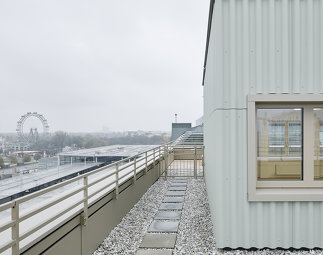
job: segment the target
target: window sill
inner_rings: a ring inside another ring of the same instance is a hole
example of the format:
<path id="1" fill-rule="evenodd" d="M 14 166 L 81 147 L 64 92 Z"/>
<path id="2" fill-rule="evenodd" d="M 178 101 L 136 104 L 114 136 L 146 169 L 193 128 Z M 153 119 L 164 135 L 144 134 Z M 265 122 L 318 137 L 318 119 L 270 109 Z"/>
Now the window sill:
<path id="1" fill-rule="evenodd" d="M 323 188 L 267 188 L 257 188 L 255 192 L 252 192 L 248 194 L 248 200 L 249 202 L 258 201 L 323 201 Z"/>

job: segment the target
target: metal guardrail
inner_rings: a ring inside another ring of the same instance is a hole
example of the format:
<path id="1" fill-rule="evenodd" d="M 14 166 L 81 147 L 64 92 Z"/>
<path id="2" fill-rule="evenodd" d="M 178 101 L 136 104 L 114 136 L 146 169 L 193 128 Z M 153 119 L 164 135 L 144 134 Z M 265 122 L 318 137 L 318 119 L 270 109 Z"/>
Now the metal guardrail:
<path id="1" fill-rule="evenodd" d="M 165 162 L 160 170 L 159 176 L 163 175 L 167 178 L 168 174 L 167 169 L 172 162 L 169 158 L 179 156 L 181 151 L 185 155 L 191 157 L 194 162 L 194 177 L 197 178 L 197 164 L 198 160 L 203 160 L 203 151 L 204 147 L 198 147 L 178 146 L 168 143 L 116 162 L 54 185 L 36 192 L 14 200 L 0 206 L 0 213 L 10 209 L 10 217 L 4 221 L 0 219 L 0 253 L 6 252 L 9 254 L 17 255 L 26 250 L 42 238 L 50 233 L 67 218 L 81 214 L 81 224 L 86 226 L 88 219 L 88 212 L 89 206 L 102 197 L 112 191 L 114 192 L 114 198 L 118 200 L 119 190 L 119 185 L 133 178 L 133 184 L 136 184 L 137 174 L 142 171 L 146 174 L 149 166 L 151 165 L 155 166 L 157 161 L 164 160 Z M 48 200 L 41 201 L 30 209 L 22 209 L 21 205 L 31 203 L 32 199 L 41 200 L 42 196 L 48 196 L 53 193 L 59 194 Z M 65 187 L 66 191 L 62 192 Z M 69 185 L 73 185 L 72 189 Z"/>
<path id="2" fill-rule="evenodd" d="M 173 149 L 167 154 L 172 154 L 174 160 L 167 168 L 164 174 L 165 178 L 170 177 L 193 177 L 195 178 L 200 177 L 204 177 L 204 146 L 193 146 L 177 145 L 171 148 Z"/>
<path id="3" fill-rule="evenodd" d="M 119 191 L 119 186 L 122 182 L 133 178 L 133 183 L 136 183 L 137 173 L 141 171 L 147 172 L 148 165 L 154 164 L 160 159 L 166 157 L 166 152 L 170 151 L 169 145 L 167 144 L 149 150 L 100 168 L 93 171 L 52 186 L 9 202 L 0 206 L 0 213 L 11 208 L 11 217 L 6 221 L 0 223 L 0 233 L 7 231 L 11 238 L 5 242 L 0 240 L 0 253 L 11 249 L 11 253 L 14 255 L 20 254 L 22 251 L 21 242 L 72 210 L 78 208 L 75 214 L 82 212 L 82 224 L 86 225 L 88 218 L 89 199 L 96 197 L 98 195 L 103 196 L 114 189 L 115 195 L 115 199 L 118 199 Z M 80 184 L 61 195 L 31 210 L 21 210 L 20 205 L 34 199 L 52 192 L 56 192 L 60 193 L 60 189 L 76 182 L 81 182 L 81 186 Z M 57 211 L 49 217 L 42 221 L 41 213 L 60 203 L 78 194 L 78 199 L 71 201 L 61 210 Z M 21 229 L 21 223 L 38 215 L 40 216 L 36 224 L 28 228 Z M 29 242 L 25 243 L 24 247 L 48 233 L 56 227 L 56 224 Z M 101 172 L 104 174 L 93 180 L 89 180 L 93 176 Z M 109 181 L 103 184 L 101 184 L 105 181 Z M 103 171 L 110 170 L 105 173 Z"/>

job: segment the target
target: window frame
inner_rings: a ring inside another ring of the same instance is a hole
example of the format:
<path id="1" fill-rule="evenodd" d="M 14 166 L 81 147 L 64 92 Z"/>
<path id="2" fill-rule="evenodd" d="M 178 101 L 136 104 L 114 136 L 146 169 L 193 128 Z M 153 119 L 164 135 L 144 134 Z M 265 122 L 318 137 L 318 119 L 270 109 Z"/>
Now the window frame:
<path id="1" fill-rule="evenodd" d="M 314 180 L 314 135 L 305 135 L 308 134 L 313 134 L 314 120 L 313 108 L 323 108 L 323 94 L 258 94 L 256 95 L 248 95 L 247 99 L 248 125 L 248 201 L 323 201 L 323 180 Z M 263 108 L 265 107 L 272 108 L 287 108 L 292 107 L 303 108 L 303 175 L 303 180 L 258 180 L 257 167 L 257 152 L 258 148 L 257 133 L 257 107 Z"/>

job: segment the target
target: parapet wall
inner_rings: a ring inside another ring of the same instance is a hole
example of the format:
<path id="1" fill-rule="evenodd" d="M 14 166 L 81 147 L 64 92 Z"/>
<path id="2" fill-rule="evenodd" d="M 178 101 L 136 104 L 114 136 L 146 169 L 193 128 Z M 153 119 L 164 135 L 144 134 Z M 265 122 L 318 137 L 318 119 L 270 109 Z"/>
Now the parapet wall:
<path id="1" fill-rule="evenodd" d="M 165 167 L 165 160 L 161 159 L 154 164 L 149 164 L 147 174 L 143 171 L 137 173 L 137 179 L 135 185 L 133 178 L 131 178 L 119 185 L 119 192 L 118 199 L 115 199 L 115 189 L 103 197 L 94 202 L 89 208 L 89 217 L 86 225 L 82 225 L 82 210 L 78 215 L 68 219 L 54 231 L 50 233 L 44 238 L 21 254 L 31 255 L 40 254 L 51 254 L 55 255 L 60 254 L 78 255 L 83 254 L 92 254 L 116 225 L 119 224 L 122 219 L 139 200 L 152 184 L 158 179 Z M 168 158 L 168 164 L 170 164 L 172 159 Z"/>

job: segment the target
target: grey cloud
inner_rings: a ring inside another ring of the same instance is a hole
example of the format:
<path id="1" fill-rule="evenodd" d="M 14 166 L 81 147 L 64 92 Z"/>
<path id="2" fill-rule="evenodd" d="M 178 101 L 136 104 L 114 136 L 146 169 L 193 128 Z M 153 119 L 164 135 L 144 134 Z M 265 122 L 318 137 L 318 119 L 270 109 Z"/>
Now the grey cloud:
<path id="1" fill-rule="evenodd" d="M 202 115 L 202 91 L 201 82 L 208 13 L 208 4 L 207 0 L 123 1 L 112 0 L 100 1 L 19 1 L 5 0 L 0 2 L 0 76 L 1 96 L 0 111 L 1 115 L 0 132 L 14 131 L 17 119 L 27 111 L 38 111 L 46 116 L 53 130 L 80 131 L 99 131 L 103 126 L 107 126 L 112 130 L 169 130 L 175 112 L 179 113 L 179 120 L 192 122 Z"/>

